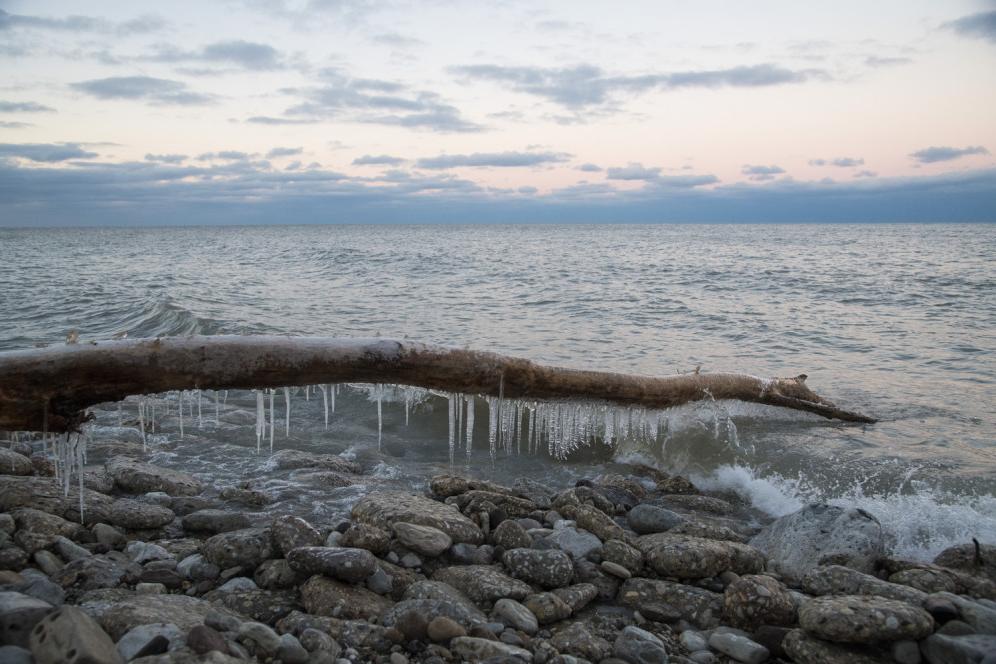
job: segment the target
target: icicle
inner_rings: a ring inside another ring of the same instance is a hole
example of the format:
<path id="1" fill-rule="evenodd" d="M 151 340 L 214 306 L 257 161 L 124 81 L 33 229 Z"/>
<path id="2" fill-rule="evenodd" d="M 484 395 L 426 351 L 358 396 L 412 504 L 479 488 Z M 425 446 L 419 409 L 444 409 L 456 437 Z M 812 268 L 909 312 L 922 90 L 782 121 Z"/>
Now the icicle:
<path id="1" fill-rule="evenodd" d="M 197 392 L 197 407 L 198 429 L 200 429 L 203 427 L 202 408 L 202 390 L 198 389 Z"/>
<path id="2" fill-rule="evenodd" d="M 288 387 L 284 387 L 283 389 L 285 401 L 285 437 L 289 438 L 290 422 L 290 403 L 291 399 L 290 394 L 290 390 Z M 272 445 L 271 448 L 272 451 Z"/>
<path id="3" fill-rule="evenodd" d="M 122 403 L 118 401 L 117 408 L 117 422 L 119 427 L 123 425 L 123 418 Z"/>
<path id="4" fill-rule="evenodd" d="M 263 433 L 265 426 L 265 418 L 263 396 L 262 392 L 258 390 L 254 390 L 256 395 L 257 405 L 256 435 L 257 437 L 257 454 L 260 452 Z"/>
<path id="5" fill-rule="evenodd" d="M 489 410 L 489 438 L 490 454 L 493 461 L 496 455 L 497 447 L 498 417 L 498 400 L 493 397 L 487 397 L 486 400 Z"/>
<path id="6" fill-rule="evenodd" d="M 323 400 L 324 416 L 325 426 L 325 430 L 328 430 L 329 426 L 329 403 L 328 386 L 324 384 L 319 386 L 322 392 Z"/>
<path id="7" fill-rule="evenodd" d="M 382 413 L 382 404 L 383 390 L 382 386 L 378 385 L 376 387 L 377 410 L 378 426 L 378 451 L 381 447 L 383 422 Z"/>
<path id="8" fill-rule="evenodd" d="M 310 385 L 306 385 L 305 387 L 305 391 L 306 401 L 310 401 Z"/>
<path id="9" fill-rule="evenodd" d="M 457 416 L 457 420 L 455 442 L 456 446 L 459 447 L 463 433 L 463 417 L 465 401 L 462 395 L 458 394 L 455 397 L 455 404 Z"/>
<path id="10" fill-rule="evenodd" d="M 275 397 L 275 389 L 269 389 L 269 406 L 270 410 L 269 435 L 270 451 L 273 452 L 275 425 L 275 409 L 274 405 Z"/>
<path id="11" fill-rule="evenodd" d="M 139 420 L 139 425 L 144 452 L 146 449 L 146 442 L 145 419 L 145 399 L 140 399 L 138 404 Z"/>
<path id="12" fill-rule="evenodd" d="M 184 435 L 184 425 L 183 406 L 184 392 L 180 391 L 178 396 L 179 402 L 178 401 L 179 406 L 178 410 L 179 416 L 179 426 L 180 438 L 183 439 Z"/>
<path id="13" fill-rule="evenodd" d="M 475 404 L 474 395 L 470 396 L 466 397 L 467 410 L 466 425 L 466 454 L 468 458 L 471 456 L 472 448 L 472 442 L 475 412 Z"/>
<path id="14" fill-rule="evenodd" d="M 335 411 L 336 395 L 338 391 L 338 384 L 332 384 L 330 391 L 331 411 L 334 415 Z"/>
<path id="15" fill-rule="evenodd" d="M 407 389 L 405 392 L 405 424 L 407 428 L 409 421 L 409 416 L 411 396 L 410 392 Z"/>
<path id="16" fill-rule="evenodd" d="M 517 454 L 521 455 L 521 440 L 522 418 L 522 402 L 516 402 L 515 421 L 515 429 L 514 436 L 517 450 Z"/>
<path id="17" fill-rule="evenodd" d="M 220 396 L 217 390 L 214 392 L 215 412 L 215 424 L 216 428 L 220 426 Z"/>
<path id="18" fill-rule="evenodd" d="M 448 437 L 449 457 L 450 463 L 452 466 L 454 460 L 455 440 L 456 418 L 456 400 L 455 395 L 448 395 Z"/>

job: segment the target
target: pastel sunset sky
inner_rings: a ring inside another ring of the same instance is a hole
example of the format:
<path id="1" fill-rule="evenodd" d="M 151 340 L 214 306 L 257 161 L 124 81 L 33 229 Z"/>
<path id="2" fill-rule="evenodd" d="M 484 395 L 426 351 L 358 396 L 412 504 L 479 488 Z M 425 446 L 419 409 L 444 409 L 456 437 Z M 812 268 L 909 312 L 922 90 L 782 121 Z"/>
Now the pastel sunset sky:
<path id="1" fill-rule="evenodd" d="M 996 221 L 996 3 L 976 0 L 842 0 L 838 2 L 635 0 L 625 2 L 405 0 L 240 0 L 157 2 L 0 0 L 0 226 L 198 223 L 805 221 Z"/>

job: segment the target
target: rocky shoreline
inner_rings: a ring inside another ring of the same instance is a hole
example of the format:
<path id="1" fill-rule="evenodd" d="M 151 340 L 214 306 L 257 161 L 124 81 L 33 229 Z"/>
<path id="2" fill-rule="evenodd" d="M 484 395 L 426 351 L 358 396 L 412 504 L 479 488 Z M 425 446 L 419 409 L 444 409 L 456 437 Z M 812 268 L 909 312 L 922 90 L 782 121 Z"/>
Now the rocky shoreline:
<path id="1" fill-rule="evenodd" d="M 558 488 L 523 479 L 509 486 L 452 475 L 432 477 L 424 494 L 375 490 L 358 499 L 347 520 L 316 524 L 288 514 L 259 523 L 252 510 L 267 498 L 251 486 L 225 487 L 216 495 L 190 474 L 152 465 L 108 443 L 102 464 L 86 467 L 81 517 L 79 487 L 65 493 L 53 480 L 51 464 L 27 442 L 0 449 L 0 663 L 282 662 L 288 664 L 503 662 L 634 664 L 731 662 L 996 664 L 996 547 L 969 543 L 946 550 L 931 564 L 890 557 L 877 519 L 864 511 L 815 504 L 762 526 L 746 525 L 730 497 L 702 493 L 686 479 L 639 465 Z M 330 475 L 330 486 L 340 485 L 361 469 L 341 456 L 292 452 L 276 459 Z"/>

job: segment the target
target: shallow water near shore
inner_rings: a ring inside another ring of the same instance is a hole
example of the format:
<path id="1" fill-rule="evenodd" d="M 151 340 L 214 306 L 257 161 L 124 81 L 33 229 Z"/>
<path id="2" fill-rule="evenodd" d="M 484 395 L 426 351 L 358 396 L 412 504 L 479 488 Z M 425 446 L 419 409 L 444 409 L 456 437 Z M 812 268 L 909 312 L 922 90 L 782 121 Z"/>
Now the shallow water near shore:
<path id="1" fill-rule="evenodd" d="M 567 366 L 652 374 L 730 370 L 765 375 L 808 374 L 811 387 L 844 407 L 869 413 L 882 421 L 870 426 L 841 425 L 812 416 L 741 404 L 703 404 L 670 412 L 667 444 L 585 448 L 564 461 L 539 453 L 488 453 L 486 406 L 479 399 L 475 444 L 469 457 L 461 447 L 452 468 L 505 483 L 524 475 L 559 487 L 634 460 L 690 475 L 700 487 L 740 494 L 759 518 L 787 513 L 814 499 L 864 507 L 882 520 L 898 553 L 923 558 L 970 537 L 996 543 L 996 239 L 993 226 L 450 226 L 0 230 L 0 351 L 62 341 L 72 328 L 85 340 L 109 337 L 233 333 L 400 337 L 507 353 Z M 266 513 L 297 513 L 332 519 L 371 487 L 417 488 L 450 467 L 446 399 L 431 397 L 412 410 L 406 426 L 404 402 L 385 402 L 380 451 L 376 405 L 362 389 L 346 389 L 326 432 L 320 397 L 293 393 L 290 435 L 283 433 L 283 395 L 277 391 L 275 448 L 347 453 L 372 473 L 362 484 L 334 489 L 269 463 L 269 443 L 256 455 L 255 400 L 250 393 L 231 393 L 215 422 L 212 392 L 204 391 L 202 418 L 188 419 L 181 441 L 175 407 L 150 440 L 154 463 L 178 467 L 221 486 L 254 479 L 276 499 Z M 125 426 L 118 428 L 116 405 L 99 412 L 96 438 L 134 439 L 137 403 L 123 404 Z"/>

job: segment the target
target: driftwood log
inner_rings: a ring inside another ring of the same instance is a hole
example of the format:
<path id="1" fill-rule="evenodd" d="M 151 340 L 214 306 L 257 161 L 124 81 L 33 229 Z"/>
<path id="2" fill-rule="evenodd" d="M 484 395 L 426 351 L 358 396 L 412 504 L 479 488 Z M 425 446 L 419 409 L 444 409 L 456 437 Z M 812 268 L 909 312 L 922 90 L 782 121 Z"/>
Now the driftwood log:
<path id="1" fill-rule="evenodd" d="M 734 373 L 695 373 L 658 377 L 569 369 L 540 365 L 528 360 L 484 352 L 384 339 L 299 338 L 272 336 L 193 336 L 71 344 L 0 353 L 0 430 L 65 432 L 77 430 L 87 418 L 85 408 L 99 403 L 119 401 L 128 396 L 194 389 L 242 389 L 352 382 L 400 384 L 460 393 L 543 400 L 552 399 L 602 400 L 620 405 L 665 408 L 705 399 L 734 399 L 810 412 L 830 419 L 867 423 L 876 421 L 866 415 L 840 409 L 805 386 L 805 377 L 765 379 Z"/>

